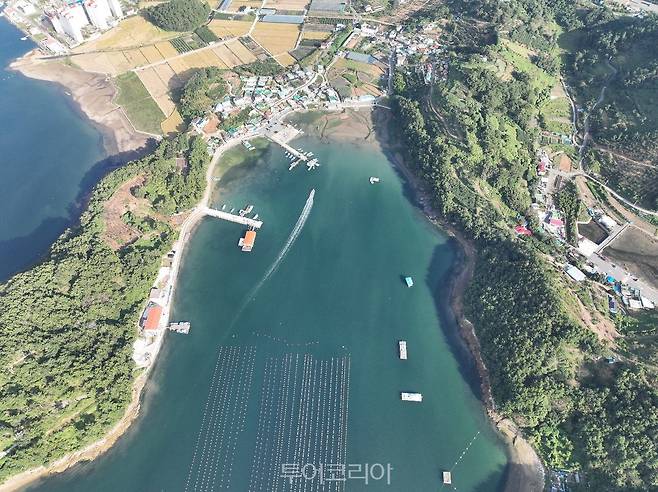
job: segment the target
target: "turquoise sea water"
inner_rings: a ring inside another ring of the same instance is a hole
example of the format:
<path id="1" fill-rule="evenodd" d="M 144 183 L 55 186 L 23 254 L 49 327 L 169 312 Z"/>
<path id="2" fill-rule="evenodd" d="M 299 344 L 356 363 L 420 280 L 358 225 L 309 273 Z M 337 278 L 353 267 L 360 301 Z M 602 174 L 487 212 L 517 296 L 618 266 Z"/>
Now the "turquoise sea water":
<path id="1" fill-rule="evenodd" d="M 282 150 L 272 147 L 243 166 L 230 169 L 221 181 L 216 205 L 239 208 L 251 202 L 265 223 L 250 254 L 241 252 L 236 245 L 244 231 L 241 226 L 206 218 L 195 232 L 186 255 L 175 300 L 175 318 L 193 323 L 190 335 L 169 334 L 146 388 L 140 418 L 105 456 L 34 485 L 30 491 L 170 491 L 193 490 L 270 491 L 366 490 L 420 492 L 438 490 L 499 491 L 506 467 L 506 456 L 467 380 L 473 376 L 458 354 L 453 327 L 445 319 L 442 299 L 447 295 L 446 278 L 455 256 L 450 243 L 413 205 L 408 189 L 379 149 L 342 142 L 323 143 L 307 136 L 294 143 L 317 154 L 323 166 L 311 173 L 300 167 L 289 173 Z M 400 391 L 422 392 L 423 403 L 401 402 Z M 398 359 L 398 343 L 402 338 L 408 342 L 408 361 Z M 452 470 L 454 489 L 441 485 L 441 471 Z M 341 477 L 339 462 L 346 465 L 348 480 L 320 482 L 320 466 L 324 480 Z M 312 206 L 302 215 L 311 189 L 316 189 Z M 415 287 L 407 289 L 402 279 L 413 276 Z M 369 185 L 369 176 L 380 176 L 380 184 Z M 305 466 L 303 477 L 287 479 Z M 363 477 L 367 463 L 370 477 L 367 486 Z"/>
<path id="2" fill-rule="evenodd" d="M 21 41 L 22 33 L 4 19 L 0 18 L 0 192 L 2 199 L 0 218 L 0 282 L 12 273 L 27 267 L 42 255 L 75 215 L 81 197 L 98 179 L 103 171 L 104 154 L 100 133 L 76 112 L 60 89 L 53 85 L 27 78 L 6 68 L 10 62 L 35 47 L 30 40 Z"/>

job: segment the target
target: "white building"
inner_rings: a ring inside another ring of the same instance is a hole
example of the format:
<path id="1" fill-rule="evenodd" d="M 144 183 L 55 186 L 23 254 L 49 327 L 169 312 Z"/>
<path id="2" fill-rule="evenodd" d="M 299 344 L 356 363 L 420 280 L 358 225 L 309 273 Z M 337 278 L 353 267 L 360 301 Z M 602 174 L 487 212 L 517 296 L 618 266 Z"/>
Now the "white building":
<path id="1" fill-rule="evenodd" d="M 108 4 L 107 0 L 85 0 L 84 6 L 90 21 L 96 27 L 102 30 L 108 29 L 109 27 L 108 21 L 112 19 L 112 12 Z"/>
<path id="2" fill-rule="evenodd" d="M 56 32 L 63 35 L 65 34 L 65 32 L 63 28 L 58 15 L 53 13 L 48 13 L 47 16 L 53 27 Z"/>
<path id="3" fill-rule="evenodd" d="M 83 26 L 90 24 L 81 5 L 77 4 L 73 4 L 61 10 L 58 19 L 63 32 L 79 43 L 84 40 L 81 30 Z"/>
<path id="4" fill-rule="evenodd" d="M 121 19 L 124 15 L 123 14 L 122 8 L 119 0 L 108 0 L 109 6 L 112 13 L 117 19 Z"/>

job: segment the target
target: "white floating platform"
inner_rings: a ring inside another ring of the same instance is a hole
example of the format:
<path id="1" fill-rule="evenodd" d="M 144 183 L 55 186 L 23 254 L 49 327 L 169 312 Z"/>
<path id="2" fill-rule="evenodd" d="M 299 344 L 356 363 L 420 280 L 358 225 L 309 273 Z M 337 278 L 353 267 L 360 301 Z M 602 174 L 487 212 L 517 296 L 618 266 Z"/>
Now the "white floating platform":
<path id="1" fill-rule="evenodd" d="M 423 397 L 421 393 L 401 392 L 401 400 L 405 401 L 418 402 L 422 402 Z"/>

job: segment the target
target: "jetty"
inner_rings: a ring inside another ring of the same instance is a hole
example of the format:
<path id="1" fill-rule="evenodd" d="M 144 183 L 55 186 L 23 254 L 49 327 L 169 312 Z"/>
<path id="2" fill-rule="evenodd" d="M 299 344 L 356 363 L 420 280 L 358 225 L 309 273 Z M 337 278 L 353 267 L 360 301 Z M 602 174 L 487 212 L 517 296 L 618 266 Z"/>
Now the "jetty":
<path id="1" fill-rule="evenodd" d="M 188 334 L 191 326 L 190 322 L 179 322 L 177 323 L 171 323 L 168 327 L 170 331 L 172 331 L 184 334 Z"/>
<path id="2" fill-rule="evenodd" d="M 264 223 L 260 220 L 257 220 L 249 217 L 243 216 L 220 210 L 217 210 L 206 206 L 201 208 L 201 212 L 206 215 L 214 217 L 236 223 L 244 225 L 250 227 L 254 229 L 260 229 Z"/>

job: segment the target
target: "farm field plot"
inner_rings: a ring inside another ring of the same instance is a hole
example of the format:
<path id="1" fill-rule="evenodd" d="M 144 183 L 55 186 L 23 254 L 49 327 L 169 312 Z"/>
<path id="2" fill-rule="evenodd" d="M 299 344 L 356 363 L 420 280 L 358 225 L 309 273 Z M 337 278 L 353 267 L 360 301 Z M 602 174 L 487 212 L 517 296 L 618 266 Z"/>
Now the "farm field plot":
<path id="1" fill-rule="evenodd" d="M 163 56 L 161 54 L 155 46 L 149 46 L 140 49 L 141 52 L 148 61 L 149 64 L 156 63 L 163 60 Z"/>
<path id="2" fill-rule="evenodd" d="M 265 8 L 272 8 L 280 10 L 297 11 L 302 11 L 310 4 L 310 0 L 267 0 L 265 4 Z"/>
<path id="3" fill-rule="evenodd" d="M 139 130 L 155 134 L 159 134 L 161 131 L 160 123 L 165 119 L 165 115 L 153 99 L 141 81 L 136 74 L 132 72 L 129 72 L 114 79 L 118 89 L 118 95 L 116 101 L 124 110 L 135 127 Z"/>
<path id="4" fill-rule="evenodd" d="M 152 67 L 147 69 L 137 72 L 139 79 L 162 112 L 166 116 L 171 115 L 176 108 L 174 103 L 171 98 L 170 93 L 170 81 L 164 82 L 154 67 Z M 174 74 L 173 70 L 169 73 L 173 76 Z"/>
<path id="5" fill-rule="evenodd" d="M 226 46 L 221 46 L 213 48 L 212 52 L 227 66 L 230 68 L 241 64 L 241 60 Z"/>
<path id="6" fill-rule="evenodd" d="M 181 116 L 177 110 L 173 110 L 175 111 L 166 119 L 161 123 L 161 128 L 164 134 L 168 134 L 178 132 L 184 130 L 184 122 Z"/>
<path id="7" fill-rule="evenodd" d="M 335 63 L 327 75 L 330 84 L 337 90 L 341 97 L 357 97 L 363 95 L 369 94 L 377 96 L 382 94 L 377 84 L 383 73 L 379 67 L 365 63 L 358 62 L 342 58 Z"/>
<path id="8" fill-rule="evenodd" d="M 240 21 L 221 19 L 213 19 L 208 25 L 208 27 L 214 34 L 220 38 L 237 37 L 245 35 L 250 29 L 252 22 L 250 21 Z"/>
<path id="9" fill-rule="evenodd" d="M 281 65 L 285 66 L 289 66 L 294 64 L 298 61 L 288 53 L 284 53 L 279 55 L 275 56 L 275 58 Z"/>
<path id="10" fill-rule="evenodd" d="M 74 51 L 80 53 L 102 49 L 132 47 L 138 47 L 147 44 L 151 44 L 176 37 L 180 35 L 180 33 L 165 31 L 152 24 L 144 18 L 140 16 L 135 16 L 127 18 L 98 38 L 80 46 Z"/>
<path id="11" fill-rule="evenodd" d="M 130 62 L 125 56 L 123 52 L 115 52 L 107 54 L 110 62 L 113 66 L 117 73 L 122 73 L 127 71 L 134 67 Z"/>
<path id="12" fill-rule="evenodd" d="M 299 26 L 295 24 L 286 24 L 258 23 L 252 33 L 252 38 L 273 55 L 279 55 L 285 53 L 294 48 L 300 32 Z"/>
<path id="13" fill-rule="evenodd" d="M 139 49 L 134 49 L 132 50 L 128 50 L 123 52 L 124 56 L 128 59 L 132 66 L 132 67 L 136 67 L 141 66 L 148 64 L 148 60 L 147 60 Z"/>
<path id="14" fill-rule="evenodd" d="M 174 48 L 170 42 L 162 42 L 160 43 L 156 43 L 155 46 L 160 53 L 163 58 L 168 58 L 177 56 L 180 53 Z"/>
<path id="15" fill-rule="evenodd" d="M 190 70 L 191 67 L 185 62 L 184 58 L 180 58 L 168 60 L 168 64 L 174 71 L 178 76 Z"/>
<path id="16" fill-rule="evenodd" d="M 216 66 L 223 69 L 227 68 L 226 64 L 219 59 L 212 49 L 208 49 L 206 50 L 198 51 L 184 56 L 183 59 L 190 68 L 201 68 L 213 66 Z"/>
<path id="17" fill-rule="evenodd" d="M 331 32 L 327 31 L 307 31 L 305 30 L 302 35 L 302 39 L 319 40 L 324 40 L 330 37 L 331 36 Z"/>
<path id="18" fill-rule="evenodd" d="M 84 71 L 108 74 L 114 76 L 118 75 L 120 73 L 112 63 L 107 53 L 96 53 L 92 54 L 84 54 L 72 56 L 71 59 L 73 63 Z"/>
<path id="19" fill-rule="evenodd" d="M 255 55 L 244 46 L 241 42 L 236 40 L 226 44 L 226 45 L 240 60 L 241 64 L 245 64 L 250 63 L 256 60 Z"/>

